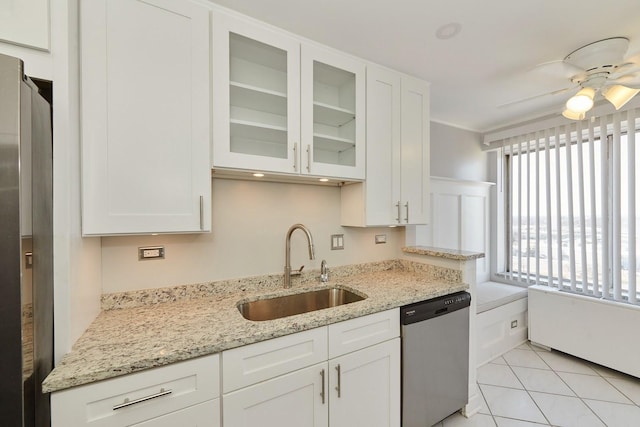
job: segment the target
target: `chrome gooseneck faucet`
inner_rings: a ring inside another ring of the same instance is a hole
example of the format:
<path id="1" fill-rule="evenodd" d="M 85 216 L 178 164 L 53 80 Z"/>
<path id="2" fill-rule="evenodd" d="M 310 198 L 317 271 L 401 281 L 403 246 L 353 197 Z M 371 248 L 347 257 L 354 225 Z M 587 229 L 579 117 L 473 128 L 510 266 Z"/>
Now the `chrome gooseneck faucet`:
<path id="1" fill-rule="evenodd" d="M 291 288 L 291 276 L 300 275 L 304 265 L 298 270 L 292 272 L 290 258 L 291 235 L 296 229 L 300 229 L 305 233 L 308 242 L 309 258 L 311 260 L 315 259 L 313 240 L 311 233 L 303 224 L 294 224 L 289 229 L 286 235 L 285 248 L 285 256 L 284 279 L 284 288 Z"/>

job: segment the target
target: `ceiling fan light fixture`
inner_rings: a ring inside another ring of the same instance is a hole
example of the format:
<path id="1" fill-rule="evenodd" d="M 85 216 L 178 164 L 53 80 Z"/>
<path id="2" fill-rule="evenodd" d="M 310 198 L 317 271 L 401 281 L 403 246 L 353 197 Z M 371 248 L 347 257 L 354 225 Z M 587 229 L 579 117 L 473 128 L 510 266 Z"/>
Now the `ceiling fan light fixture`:
<path id="1" fill-rule="evenodd" d="M 595 89 L 588 87 L 584 87 L 575 95 L 569 99 L 566 103 L 566 109 L 573 112 L 578 113 L 584 113 L 592 108 L 594 103 Z"/>
<path id="2" fill-rule="evenodd" d="M 585 112 L 578 112 L 567 109 L 563 111 L 562 115 L 566 118 L 572 120 L 583 120 L 585 117 Z"/>
<path id="3" fill-rule="evenodd" d="M 615 85 L 604 89 L 602 92 L 603 96 L 618 110 L 633 98 L 637 94 L 640 92 L 640 89 L 635 89 L 620 85 Z"/>

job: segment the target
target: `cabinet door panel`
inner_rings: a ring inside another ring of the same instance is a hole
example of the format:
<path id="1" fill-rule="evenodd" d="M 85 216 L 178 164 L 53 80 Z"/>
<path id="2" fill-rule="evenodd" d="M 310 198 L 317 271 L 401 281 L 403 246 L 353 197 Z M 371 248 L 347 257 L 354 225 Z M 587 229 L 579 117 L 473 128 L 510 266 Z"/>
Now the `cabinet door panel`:
<path id="1" fill-rule="evenodd" d="M 213 72 L 214 132 L 212 162 L 213 167 L 268 171 L 294 174 L 299 173 L 298 152 L 300 133 L 300 45 L 296 39 L 235 17 L 214 11 L 213 34 L 214 67 Z"/>
<path id="2" fill-rule="evenodd" d="M 329 361 L 330 383 L 330 427 L 349 427 L 356 426 L 379 427 L 400 427 L 400 338 L 391 340 Z M 339 397 L 337 389 L 339 383 L 340 393 Z"/>
<path id="3" fill-rule="evenodd" d="M 402 137 L 401 156 L 402 162 L 401 175 L 402 213 L 401 223 L 406 224 L 427 224 L 429 217 L 428 206 L 429 190 L 428 186 L 430 175 L 429 140 L 430 136 L 429 107 L 429 91 L 428 84 L 414 79 L 402 78 L 402 100 L 401 115 Z"/>
<path id="4" fill-rule="evenodd" d="M 367 192 L 366 205 L 366 219 L 367 225 L 381 225 L 400 224 L 400 219 L 396 205 L 400 201 L 400 143 L 401 139 L 400 120 L 400 75 L 390 71 L 369 67 L 367 73 L 367 177 L 365 185 L 373 190 Z"/>
<path id="5" fill-rule="evenodd" d="M 301 53 L 301 135 L 302 142 L 301 151 L 301 173 L 309 175 L 358 179 L 365 179 L 365 65 L 357 60 L 303 43 Z"/>
<path id="6" fill-rule="evenodd" d="M 194 3 L 171 0 L 97 0 L 83 3 L 81 19 L 83 203 L 83 234 L 88 235 L 164 232 L 210 231 L 210 168 L 207 160 L 210 148 L 209 61 L 209 13 L 207 9 Z"/>
<path id="7" fill-rule="evenodd" d="M 223 396 L 223 422 L 225 426 L 242 427 L 326 427 L 328 420 L 327 402 L 328 397 L 323 398 L 321 394 L 326 388 L 326 362 L 250 386 Z"/>

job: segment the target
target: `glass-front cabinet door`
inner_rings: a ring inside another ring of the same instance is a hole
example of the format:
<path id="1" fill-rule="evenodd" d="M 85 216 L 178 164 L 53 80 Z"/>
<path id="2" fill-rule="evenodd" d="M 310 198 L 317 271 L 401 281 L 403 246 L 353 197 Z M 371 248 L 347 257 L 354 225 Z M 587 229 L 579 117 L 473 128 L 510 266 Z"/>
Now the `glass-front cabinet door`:
<path id="1" fill-rule="evenodd" d="M 329 176 L 356 179 L 365 179 L 365 65 L 356 60 L 310 45 L 302 45 L 301 81 L 302 85 L 301 96 L 301 132 L 302 142 L 301 153 L 302 173 L 319 176 Z"/>
<path id="2" fill-rule="evenodd" d="M 300 43 L 293 38 L 241 19 L 214 12 L 213 29 L 213 102 L 214 106 L 213 119 L 214 123 L 212 165 L 217 167 L 257 171 L 271 171 L 296 174 L 300 172 L 299 140 L 300 136 Z"/>

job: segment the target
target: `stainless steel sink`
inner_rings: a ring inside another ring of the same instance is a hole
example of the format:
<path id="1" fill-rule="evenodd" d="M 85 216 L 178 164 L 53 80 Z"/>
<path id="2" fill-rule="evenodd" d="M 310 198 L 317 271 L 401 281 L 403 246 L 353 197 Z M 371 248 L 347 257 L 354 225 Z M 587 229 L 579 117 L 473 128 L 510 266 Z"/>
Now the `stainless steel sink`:
<path id="1" fill-rule="evenodd" d="M 367 298 L 357 294 L 346 289 L 334 287 L 296 294 L 246 302 L 238 304 L 238 308 L 243 317 L 249 320 L 256 321 L 260 321 L 271 320 L 318 310 L 343 305 L 363 300 Z"/>

